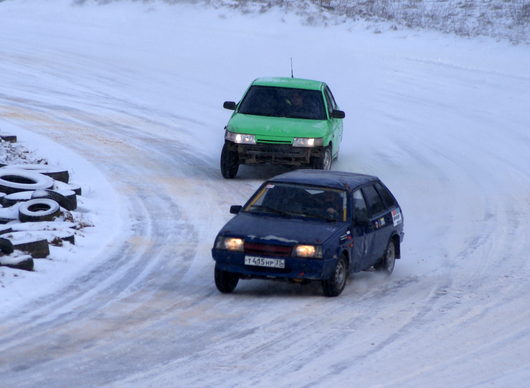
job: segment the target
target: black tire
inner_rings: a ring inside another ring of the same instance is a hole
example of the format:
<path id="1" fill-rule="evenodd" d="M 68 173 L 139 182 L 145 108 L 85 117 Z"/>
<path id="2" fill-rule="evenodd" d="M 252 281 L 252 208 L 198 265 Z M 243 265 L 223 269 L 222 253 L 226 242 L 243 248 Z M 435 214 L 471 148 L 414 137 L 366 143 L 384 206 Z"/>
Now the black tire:
<path id="1" fill-rule="evenodd" d="M 55 239 L 54 240 L 60 239 L 61 241 L 65 241 L 70 243 L 71 245 L 75 245 L 75 233 L 72 231 L 68 232 L 63 234 L 64 235 L 59 236 Z M 53 243 L 53 240 L 52 241 Z"/>
<path id="2" fill-rule="evenodd" d="M 224 178 L 229 179 L 233 179 L 237 174 L 239 166 L 239 163 L 237 151 L 232 150 L 229 144 L 225 143 L 222 150 L 220 164 L 222 174 Z"/>
<path id="3" fill-rule="evenodd" d="M 48 240 L 44 239 L 36 239 L 36 240 L 13 244 L 13 248 L 29 254 L 34 258 L 46 258 L 50 253 Z"/>
<path id="4" fill-rule="evenodd" d="M 11 227 L 12 226 L 7 226 L 3 225 L 5 226 L 0 226 L 0 235 L 7 234 L 7 233 L 11 233 L 13 231 Z M 2 250 L 1 246 L 1 242 L 0 244 L 0 254 Z"/>
<path id="5" fill-rule="evenodd" d="M 46 198 L 51 199 L 55 201 L 62 207 L 67 210 L 71 211 L 77 209 L 77 197 L 74 191 L 64 191 L 61 193 L 57 191 L 51 190 L 36 190 L 31 194 L 31 199 L 37 199 Z"/>
<path id="6" fill-rule="evenodd" d="M 26 270 L 29 271 L 33 271 L 34 267 L 34 262 L 32 258 L 30 257 L 24 256 L 23 258 L 14 260 L 8 260 L 8 261 L 0 259 L 0 266 L 4 266 L 16 269 Z"/>
<path id="7" fill-rule="evenodd" d="M 348 276 L 348 267 L 346 255 L 342 255 L 337 262 L 334 272 L 330 278 L 322 281 L 323 294 L 328 297 L 335 297 L 341 294 L 346 284 Z"/>
<path id="8" fill-rule="evenodd" d="M 330 146 L 328 146 L 323 149 L 322 155 L 317 157 L 313 157 L 311 161 L 311 165 L 313 169 L 330 170 L 331 168 L 332 162 L 333 160 L 332 155 L 332 151 Z"/>
<path id="9" fill-rule="evenodd" d="M 22 222 L 28 222 L 51 221 L 57 217 L 60 213 L 60 207 L 58 203 L 51 199 L 43 198 L 41 199 L 32 199 L 21 204 L 19 208 L 19 220 Z"/>
<path id="10" fill-rule="evenodd" d="M 13 245 L 11 241 L 5 238 L 0 238 L 0 254 L 3 255 L 7 255 L 11 254 L 14 250 L 14 249 Z"/>
<path id="11" fill-rule="evenodd" d="M 7 142 L 14 143 L 18 142 L 17 141 L 17 136 L 15 135 L 0 135 L 0 140 Z"/>
<path id="12" fill-rule="evenodd" d="M 82 194 L 82 190 L 80 186 L 74 183 L 66 183 L 59 181 L 56 180 L 54 186 L 52 190 L 60 192 L 67 191 L 72 191 L 77 195 L 81 196 Z"/>
<path id="13" fill-rule="evenodd" d="M 56 180 L 61 181 L 65 183 L 69 183 L 69 172 L 66 170 L 59 169 L 51 167 L 45 164 L 16 164 L 14 165 L 9 165 L 10 169 L 11 168 L 21 169 L 30 171 L 37 172 L 50 177 Z"/>
<path id="14" fill-rule="evenodd" d="M 378 263 L 374 267 L 376 271 L 387 275 L 391 275 L 393 271 L 395 266 L 396 254 L 396 246 L 393 240 L 390 240 L 386 249 L 384 255 Z"/>
<path id="15" fill-rule="evenodd" d="M 239 281 L 239 276 L 236 274 L 219 269 L 216 264 L 215 271 L 215 282 L 216 286 L 221 293 L 229 293 L 233 292 L 237 285 Z"/>
<path id="16" fill-rule="evenodd" d="M 3 207 L 9 207 L 14 205 L 19 202 L 23 202 L 28 200 L 32 198 L 34 191 L 22 191 L 20 192 L 8 194 L 0 198 L 0 203 L 1 203 Z"/>
<path id="17" fill-rule="evenodd" d="M 48 189 L 52 187 L 54 183 L 53 179 L 45 175 L 36 172 L 19 169 L 10 169 L 9 167 L 0 168 L 0 191 L 9 194 L 24 191 L 30 191 L 42 189 Z"/>
<path id="18" fill-rule="evenodd" d="M 27 258 L 25 259 L 20 261 L 16 264 L 12 265 L 8 265 L 8 267 L 29 271 L 33 271 L 34 269 L 34 262 L 32 258 Z"/>
<path id="19" fill-rule="evenodd" d="M 6 214 L 1 216 L 0 217 L 0 224 L 6 224 L 17 220 L 17 215 L 15 214 Z M 2 227 L 2 230 L 4 230 L 4 227 Z M 1 232 L 4 233 L 6 232 Z M 12 218 L 13 217 L 15 218 Z"/>

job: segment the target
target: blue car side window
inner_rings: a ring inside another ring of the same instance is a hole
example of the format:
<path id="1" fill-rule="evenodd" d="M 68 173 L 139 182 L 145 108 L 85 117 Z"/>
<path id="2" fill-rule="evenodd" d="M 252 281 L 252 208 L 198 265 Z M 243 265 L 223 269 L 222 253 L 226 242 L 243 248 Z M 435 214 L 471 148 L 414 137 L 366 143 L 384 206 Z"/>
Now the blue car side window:
<path id="1" fill-rule="evenodd" d="M 377 191 L 375 189 L 373 185 L 370 185 L 362 188 L 363 193 L 366 199 L 366 202 L 368 207 L 369 215 L 372 216 L 383 211 L 385 207 L 381 198 Z"/>
<path id="2" fill-rule="evenodd" d="M 397 205 L 395 200 L 391 193 L 390 192 L 385 186 L 378 182 L 376 184 L 375 182 L 375 187 L 378 192 L 383 199 L 384 202 L 387 208 L 389 208 L 393 207 Z"/>
<path id="3" fill-rule="evenodd" d="M 354 219 L 355 221 L 367 219 L 368 217 L 368 213 L 366 203 L 362 194 L 361 190 L 356 190 L 353 194 L 353 201 Z"/>

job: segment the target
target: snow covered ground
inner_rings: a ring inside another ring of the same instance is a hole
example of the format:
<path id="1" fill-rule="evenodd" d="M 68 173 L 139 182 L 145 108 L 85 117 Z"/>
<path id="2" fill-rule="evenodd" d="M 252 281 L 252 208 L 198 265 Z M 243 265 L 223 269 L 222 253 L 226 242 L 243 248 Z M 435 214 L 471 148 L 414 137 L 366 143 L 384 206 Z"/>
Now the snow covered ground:
<path id="1" fill-rule="evenodd" d="M 83 186 L 83 206 L 94 225 L 74 248 L 52 251 L 51 259 L 37 262 L 34 274 L 0 268 L 0 387 L 66 386 L 223 386 L 379 386 L 399 387 L 523 386 L 530 378 L 530 265 L 527 259 L 530 244 L 530 48 L 480 39 L 467 40 L 431 33 L 393 32 L 378 34 L 344 26 L 326 28 L 302 26 L 295 17 L 277 13 L 243 15 L 228 10 L 125 2 L 71 7 L 69 1 L 16 0 L 0 2 L 0 131 L 18 135 L 19 142 L 55 164 L 69 167 L 74 181 Z M 341 154 L 333 169 L 376 174 L 393 190 L 403 208 L 406 232 L 401 258 L 390 281 L 369 273 L 355 274 L 340 298 L 322 298 L 318 285 L 301 286 L 257 281 L 242 282 L 233 295 L 220 295 L 215 288 L 210 250 L 217 230 L 229 219 L 228 206 L 244 202 L 262 180 L 284 170 L 277 168 L 244 168 L 237 180 L 223 181 L 217 165 L 229 112 L 222 109 L 223 100 L 237 100 L 253 77 L 268 75 L 288 75 L 291 56 L 296 76 L 326 80 L 347 115 Z"/>

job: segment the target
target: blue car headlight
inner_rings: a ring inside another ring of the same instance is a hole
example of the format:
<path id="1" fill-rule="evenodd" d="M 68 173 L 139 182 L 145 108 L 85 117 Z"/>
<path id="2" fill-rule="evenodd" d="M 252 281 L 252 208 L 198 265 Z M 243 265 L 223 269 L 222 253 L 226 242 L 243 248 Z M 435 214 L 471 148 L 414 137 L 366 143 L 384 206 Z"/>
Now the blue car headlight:
<path id="1" fill-rule="evenodd" d="M 306 258 L 322 258 L 322 248 L 321 246 L 311 245 L 301 244 L 295 246 L 294 251 L 295 255 L 299 257 Z"/>
<path id="2" fill-rule="evenodd" d="M 240 238 L 233 237 L 219 236 L 216 241 L 215 246 L 216 249 L 220 249 L 232 251 L 240 251 L 240 252 L 244 250 L 244 239 Z"/>

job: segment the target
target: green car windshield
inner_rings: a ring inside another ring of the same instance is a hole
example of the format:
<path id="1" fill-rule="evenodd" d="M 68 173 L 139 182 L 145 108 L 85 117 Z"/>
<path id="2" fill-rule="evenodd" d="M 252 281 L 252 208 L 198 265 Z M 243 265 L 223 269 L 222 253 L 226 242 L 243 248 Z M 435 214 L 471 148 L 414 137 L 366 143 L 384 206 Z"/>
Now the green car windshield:
<path id="1" fill-rule="evenodd" d="M 347 213 L 346 210 L 347 204 L 345 191 L 335 189 L 295 184 L 279 183 L 268 183 L 262 188 L 246 206 L 244 211 L 251 213 L 259 213 L 272 214 L 287 217 L 297 216 L 307 218 L 313 218 L 320 219 L 331 222 L 345 222 Z"/>
<path id="2" fill-rule="evenodd" d="M 322 94 L 319 90 L 312 90 L 254 85 L 250 87 L 239 107 L 238 112 L 243 114 L 292 118 L 322 120 L 327 120 L 324 106 Z"/>

